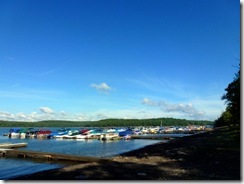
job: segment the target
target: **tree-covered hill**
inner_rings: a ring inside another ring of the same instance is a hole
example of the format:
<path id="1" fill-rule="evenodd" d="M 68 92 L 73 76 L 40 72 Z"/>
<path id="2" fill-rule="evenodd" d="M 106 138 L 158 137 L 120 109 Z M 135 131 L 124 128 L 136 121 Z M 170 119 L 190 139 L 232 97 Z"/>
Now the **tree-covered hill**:
<path id="1" fill-rule="evenodd" d="M 198 120 L 174 119 L 176 118 L 156 118 L 152 119 L 107 119 L 96 121 L 74 121 L 54 120 L 50 120 L 34 122 L 30 122 L 8 121 L 1 121 L 0 119 L 0 127 L 119 127 L 140 126 L 177 126 L 198 125 L 212 125 L 213 123 L 212 121 Z"/>

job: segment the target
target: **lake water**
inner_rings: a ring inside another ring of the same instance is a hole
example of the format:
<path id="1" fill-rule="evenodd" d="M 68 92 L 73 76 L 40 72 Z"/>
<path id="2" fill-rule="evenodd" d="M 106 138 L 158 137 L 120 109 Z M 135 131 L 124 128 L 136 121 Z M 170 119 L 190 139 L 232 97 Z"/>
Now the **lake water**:
<path id="1" fill-rule="evenodd" d="M 29 138 L 25 139 L 13 138 L 8 138 L 7 136 L 3 136 L 4 133 L 8 133 L 10 128 L 0 128 L 0 143 L 8 143 L 6 142 L 17 143 L 24 142 L 28 143 L 28 146 L 23 148 L 18 148 L 18 149 L 48 152 L 67 154 L 77 155 L 82 156 L 105 157 L 109 157 L 140 148 L 153 144 L 160 142 L 163 140 L 151 140 L 139 139 L 129 140 L 105 141 L 105 142 L 98 140 L 84 140 L 62 139 L 37 139 Z M 64 166 L 64 164 L 57 163 L 45 161 L 39 162 L 31 160 L 24 159 L 0 158 L 0 165 L 4 167 L 0 167 L 0 179 L 3 180 L 10 179 L 16 176 L 28 174 L 44 170 L 52 169 L 57 168 Z M 52 131 L 55 131 L 59 128 L 48 128 Z"/>

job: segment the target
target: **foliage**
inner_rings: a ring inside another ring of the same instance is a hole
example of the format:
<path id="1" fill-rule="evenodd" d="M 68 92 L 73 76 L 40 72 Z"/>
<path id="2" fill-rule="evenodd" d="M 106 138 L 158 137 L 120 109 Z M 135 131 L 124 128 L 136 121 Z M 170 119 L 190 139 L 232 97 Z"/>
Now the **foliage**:
<path id="1" fill-rule="evenodd" d="M 236 73 L 234 80 L 231 82 L 225 90 L 226 92 L 222 97 L 221 99 L 226 101 L 227 105 L 225 112 L 223 112 L 221 116 L 215 122 L 215 126 L 221 126 L 226 125 L 230 126 L 232 124 L 240 124 L 240 66 L 239 69 L 238 73 Z"/>
<path id="2" fill-rule="evenodd" d="M 142 126 L 162 126 L 173 126 L 177 126 L 198 125 L 210 125 L 214 123 L 210 121 L 196 120 L 187 120 L 183 119 L 167 118 L 155 118 L 153 119 L 107 119 L 96 121 L 69 121 L 57 120 L 53 120 L 34 122 L 22 122 L 4 121 L 0 121 L 0 127 L 123 127 Z"/>
<path id="3" fill-rule="evenodd" d="M 215 127 L 226 126 L 230 126 L 232 121 L 232 115 L 229 110 L 225 109 L 227 110 L 223 112 L 220 117 L 216 120 L 215 121 Z"/>

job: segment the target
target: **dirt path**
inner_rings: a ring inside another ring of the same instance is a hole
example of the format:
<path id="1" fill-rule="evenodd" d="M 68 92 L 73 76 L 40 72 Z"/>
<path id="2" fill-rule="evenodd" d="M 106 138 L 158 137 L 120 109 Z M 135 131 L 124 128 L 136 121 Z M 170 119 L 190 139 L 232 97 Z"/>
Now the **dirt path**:
<path id="1" fill-rule="evenodd" d="M 241 180 L 240 145 L 240 132 L 239 127 L 230 129 L 226 128 L 219 129 L 214 131 L 176 139 L 166 143 L 160 143 L 152 145 L 114 157 L 109 162 L 96 162 L 72 165 L 62 168 L 40 172 L 20 177 L 15 178 L 15 180 L 146 180 L 227 180 Z"/>

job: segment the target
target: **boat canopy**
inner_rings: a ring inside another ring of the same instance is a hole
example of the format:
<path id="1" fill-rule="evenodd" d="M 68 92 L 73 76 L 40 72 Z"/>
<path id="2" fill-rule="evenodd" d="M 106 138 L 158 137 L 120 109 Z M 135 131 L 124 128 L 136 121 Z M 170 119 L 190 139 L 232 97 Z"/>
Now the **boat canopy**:
<path id="1" fill-rule="evenodd" d="M 20 130 L 20 128 L 12 128 L 8 131 L 11 133 L 12 132 L 18 133 Z"/>

